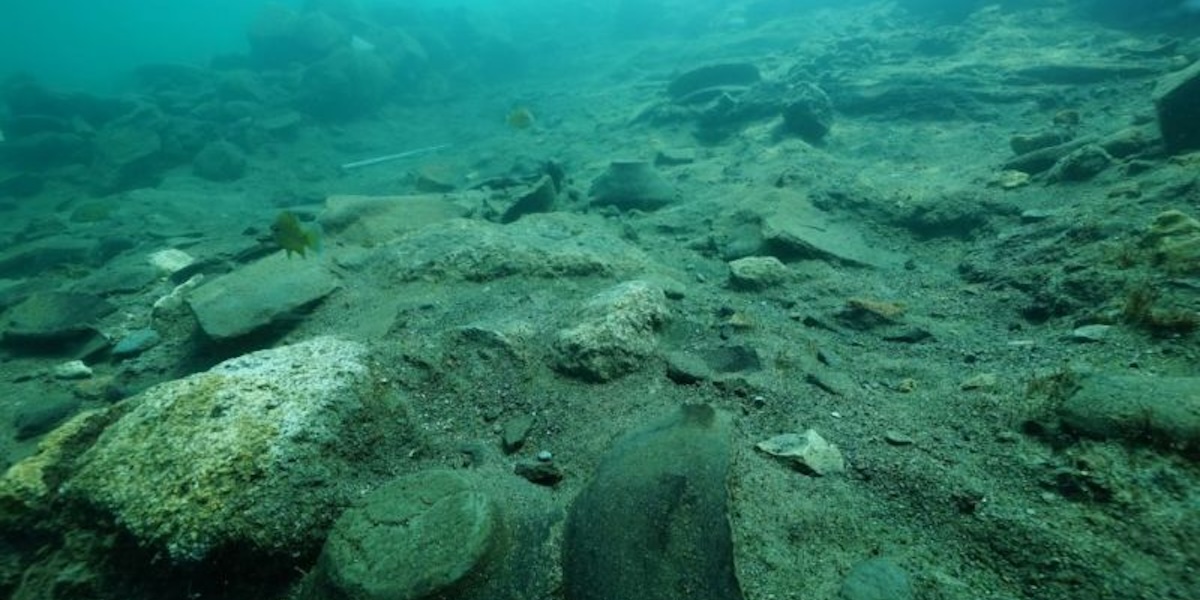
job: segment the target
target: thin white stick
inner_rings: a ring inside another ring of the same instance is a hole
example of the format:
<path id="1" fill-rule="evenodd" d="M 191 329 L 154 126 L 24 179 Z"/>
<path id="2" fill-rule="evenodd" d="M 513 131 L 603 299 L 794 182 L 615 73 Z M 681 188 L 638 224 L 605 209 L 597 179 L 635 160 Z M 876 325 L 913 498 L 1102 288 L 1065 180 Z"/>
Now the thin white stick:
<path id="1" fill-rule="evenodd" d="M 435 151 L 449 147 L 452 144 L 440 144 L 442 145 L 431 146 L 394 154 L 385 155 L 353 162 L 343 164 L 339 167 L 343 170 L 350 170 L 381 163 L 419 155 Z"/>

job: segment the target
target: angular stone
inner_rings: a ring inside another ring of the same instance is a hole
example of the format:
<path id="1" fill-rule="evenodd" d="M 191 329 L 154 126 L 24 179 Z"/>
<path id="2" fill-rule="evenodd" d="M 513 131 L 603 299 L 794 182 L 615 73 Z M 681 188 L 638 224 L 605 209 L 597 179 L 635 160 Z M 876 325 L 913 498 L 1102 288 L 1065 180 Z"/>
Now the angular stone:
<path id="1" fill-rule="evenodd" d="M 819 476 L 845 472 L 845 461 L 838 448 L 827 441 L 813 429 L 809 429 L 801 434 L 791 433 L 782 434 L 756 444 L 756 448 L 766 453 L 786 460 L 802 471 Z"/>
<path id="2" fill-rule="evenodd" d="M 195 562 L 222 548 L 251 553 L 259 559 L 315 551 L 340 508 L 349 504 L 362 477 L 369 477 L 371 457 L 387 455 L 387 440 L 396 439 L 393 423 L 380 416 L 395 409 L 372 393 L 365 346 L 324 336 L 298 344 L 256 352 L 225 361 L 205 372 L 156 386 L 113 407 L 120 416 L 79 459 L 63 488 L 64 497 L 84 504 L 122 526 L 143 547 L 160 549 L 177 562 Z"/>
<path id="3" fill-rule="evenodd" d="M 244 336 L 271 325 L 298 310 L 316 303 L 338 288 L 338 279 L 317 259 L 290 259 L 280 252 L 206 283 L 192 292 L 188 302 L 199 322 L 201 328 L 212 340 L 225 340 Z"/>
<path id="4" fill-rule="evenodd" d="M 116 307 L 102 298 L 84 293 L 62 292 L 41 292 L 32 295 L 9 311 L 3 335 L 5 342 L 12 343 L 50 344 L 80 339 L 94 333 L 95 321 L 113 312 Z"/>
<path id="5" fill-rule="evenodd" d="M 1153 93 L 1158 122 L 1164 143 L 1169 151 L 1173 153 L 1200 148 L 1200 60 L 1187 67 L 1160 80 Z"/>

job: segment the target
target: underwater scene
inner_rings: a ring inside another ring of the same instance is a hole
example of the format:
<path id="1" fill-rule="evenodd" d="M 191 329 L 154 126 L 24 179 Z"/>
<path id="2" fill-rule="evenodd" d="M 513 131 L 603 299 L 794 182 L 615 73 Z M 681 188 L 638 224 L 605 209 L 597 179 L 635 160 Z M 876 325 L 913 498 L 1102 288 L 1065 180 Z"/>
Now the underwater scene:
<path id="1" fill-rule="evenodd" d="M 27 600 L 1198 600 L 1200 596 L 1200 0 L 122 0 L 5 3 L 0 19 L 0 598 Z"/>

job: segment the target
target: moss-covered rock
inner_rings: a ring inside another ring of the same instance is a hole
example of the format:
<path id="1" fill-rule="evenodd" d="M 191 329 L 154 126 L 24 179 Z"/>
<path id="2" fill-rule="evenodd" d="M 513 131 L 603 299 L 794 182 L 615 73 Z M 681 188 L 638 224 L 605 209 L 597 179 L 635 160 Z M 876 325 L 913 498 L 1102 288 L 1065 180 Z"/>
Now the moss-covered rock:
<path id="1" fill-rule="evenodd" d="M 387 409 L 372 392 L 365 346 L 326 337 L 295 345 L 253 353 L 221 363 L 209 371 L 151 388 L 126 402 L 134 404 L 127 414 L 107 429 L 79 461 L 79 466 L 64 488 L 66 496 L 109 515 L 145 546 L 162 548 L 177 562 L 201 561 L 217 549 L 233 549 L 260 556 L 314 551 L 339 509 L 347 504 L 363 461 L 387 447 L 380 440 L 404 438 L 379 431 L 397 420 L 377 413 Z"/>

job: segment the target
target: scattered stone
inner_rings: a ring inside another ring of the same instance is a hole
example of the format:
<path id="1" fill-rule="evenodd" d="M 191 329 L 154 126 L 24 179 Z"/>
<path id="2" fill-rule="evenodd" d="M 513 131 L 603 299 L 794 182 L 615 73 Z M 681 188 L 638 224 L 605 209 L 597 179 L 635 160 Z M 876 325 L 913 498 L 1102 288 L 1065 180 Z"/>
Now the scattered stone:
<path id="1" fill-rule="evenodd" d="M 506 420 L 501 426 L 501 437 L 502 447 L 505 452 L 510 454 L 518 450 L 523 446 L 534 423 L 534 416 L 526 414 Z"/>
<path id="2" fill-rule="evenodd" d="M 656 154 L 654 164 L 658 166 L 677 166 L 694 163 L 697 156 L 696 150 L 692 148 L 668 148 L 659 150 Z"/>
<path id="3" fill-rule="evenodd" d="M 831 129 L 834 114 L 832 104 L 825 92 L 815 85 L 808 83 L 800 83 L 791 87 L 786 94 L 786 99 L 782 108 L 783 130 L 798 136 L 811 143 L 817 143 L 824 139 Z"/>
<path id="4" fill-rule="evenodd" d="M 915 444 L 915 439 L 909 435 L 893 430 L 889 430 L 884 433 L 884 441 L 890 445 L 895 446 L 909 446 Z"/>
<path id="5" fill-rule="evenodd" d="M 1017 134 L 1010 137 L 1009 144 L 1015 155 L 1022 155 L 1067 143 L 1071 141 L 1073 137 L 1067 129 L 1048 129 L 1039 132 L 1027 134 Z"/>
<path id="6" fill-rule="evenodd" d="M 1159 128 L 1168 151 L 1178 153 L 1193 149 L 1200 148 L 1200 60 L 1187 67 L 1160 80 L 1153 93 Z"/>
<path id="7" fill-rule="evenodd" d="M 160 181 L 165 160 L 161 130 L 166 129 L 166 118 L 160 110 L 147 104 L 107 124 L 97 132 L 94 144 L 97 152 L 94 168 L 95 173 L 91 179 L 94 193 L 105 195 L 140 187 L 152 187 Z"/>
<path id="8" fill-rule="evenodd" d="M 288 259 L 282 251 L 266 258 L 203 284 L 190 294 L 188 302 L 205 334 L 215 341 L 228 340 L 247 335 L 287 318 L 299 310 L 317 303 L 340 287 L 338 280 L 320 260 Z"/>
<path id="9" fill-rule="evenodd" d="M 161 341 L 161 336 L 153 329 L 138 329 L 128 333 L 118 340 L 111 350 L 112 356 L 116 358 L 128 358 L 138 355 L 155 346 Z"/>
<path id="10" fill-rule="evenodd" d="M 1104 340 L 1112 329 L 1112 326 L 1101 324 L 1092 324 L 1075 328 L 1068 336 L 1069 341 L 1084 343 L 1096 343 L 1104 341 Z"/>
<path id="11" fill-rule="evenodd" d="M 149 255 L 148 260 L 151 265 L 160 272 L 165 275 L 171 275 L 192 265 L 195 261 L 194 257 L 184 251 L 172 248 L 162 249 Z"/>
<path id="12" fill-rule="evenodd" d="M 558 484 L 563 479 L 564 475 L 557 465 L 548 460 L 538 460 L 532 461 L 524 460 L 517 463 L 514 467 L 514 473 L 534 484 L 552 487 Z"/>
<path id="13" fill-rule="evenodd" d="M 193 173 L 197 176 L 211 181 L 222 182 L 234 181 L 244 176 L 247 166 L 247 158 L 240 148 L 228 141 L 218 140 L 207 144 L 193 159 Z"/>
<path id="14" fill-rule="evenodd" d="M 960 389 L 966 391 L 981 390 L 985 391 L 990 390 L 994 390 L 998 384 L 998 376 L 994 373 L 979 373 L 968 378 L 960 383 Z"/>
<path id="15" fill-rule="evenodd" d="M 1009 190 L 1020 188 L 1026 186 L 1031 182 L 1032 178 L 1029 174 L 1018 170 L 1007 169 L 1001 171 L 993 178 L 988 183 L 989 186 L 999 187 L 1000 189 Z"/>
<path id="16" fill-rule="evenodd" d="M 846 468 L 844 459 L 839 449 L 834 445 L 828 442 L 813 429 L 809 429 L 801 434 L 791 433 L 782 434 L 756 444 L 756 448 L 770 455 L 784 459 L 794 467 L 810 475 L 821 476 L 843 473 Z"/>
<path id="17" fill-rule="evenodd" d="M 548 462 L 553 460 L 553 453 L 548 450 L 540 450 L 536 455 L 536 460 L 543 462 Z"/>
<path id="18" fill-rule="evenodd" d="M 1141 245 L 1151 250 L 1152 263 L 1157 267 L 1169 273 L 1183 275 L 1193 275 L 1200 274 L 1200 222 L 1178 210 L 1168 210 L 1157 215 L 1142 238 Z"/>
<path id="19" fill-rule="evenodd" d="M 1120 439 L 1194 451 L 1200 448 L 1200 384 L 1200 378 L 1185 377 L 1125 376 L 1096 374 L 1081 377 L 1076 390 L 1058 409 L 1064 427 L 1084 434 L 1104 439 Z"/>
<path id="20" fill-rule="evenodd" d="M 85 379 L 91 377 L 93 373 L 92 369 L 85 364 L 82 360 L 72 360 L 67 362 L 57 365 L 51 369 L 51 374 L 55 379 L 66 380 L 72 380 Z"/>
<path id="21" fill-rule="evenodd" d="M 1051 181 L 1075 182 L 1085 181 L 1094 177 L 1108 168 L 1114 161 L 1113 157 L 1098 144 L 1088 144 L 1074 150 L 1061 158 L 1052 166 L 1047 175 Z"/>
<path id="22" fill-rule="evenodd" d="M 101 297 L 75 292 L 39 292 L 31 295 L 8 312 L 3 337 L 6 344 L 27 345 L 51 349 L 57 346 L 80 341 L 97 334 L 94 326 L 96 321 L 114 311 L 116 307 Z"/>
<path id="23" fill-rule="evenodd" d="M 19 279 L 41 276 L 48 271 L 68 265 L 87 264 L 95 248 L 94 244 L 57 237 L 53 239 L 39 241 L 0 249 L 0 278 Z"/>
<path id="24" fill-rule="evenodd" d="M 871 558 L 855 566 L 847 576 L 839 591 L 839 600 L 911 600 L 913 596 L 912 586 L 907 572 L 887 558 Z"/>
<path id="25" fill-rule="evenodd" d="M 612 206 L 622 210 L 632 210 L 653 211 L 675 202 L 678 197 L 677 191 L 659 174 L 649 162 L 636 160 L 615 160 L 610 165 L 606 172 L 593 181 L 589 193 L 592 204 L 599 206 Z"/>
<path id="26" fill-rule="evenodd" d="M 14 418 L 15 436 L 18 441 L 22 441 L 45 434 L 53 429 L 56 425 L 65 420 L 77 411 L 81 404 L 79 400 L 70 396 L 39 397 L 31 406 L 22 406 L 17 410 Z"/>
<path id="27" fill-rule="evenodd" d="M 393 402 L 375 394 L 374 378 L 366 365 L 367 349 L 361 344 L 324 337 L 297 344 L 248 354 L 222 362 L 206 372 L 160 384 L 112 407 L 123 414 L 78 461 L 78 465 L 62 488 L 66 498 L 83 503 L 121 526 L 143 547 L 160 549 L 176 562 L 201 561 L 219 548 L 234 547 L 263 558 L 315 551 L 337 512 L 357 498 L 356 487 L 372 480 L 398 446 L 406 443 L 398 433 Z"/>
<path id="28" fill-rule="evenodd" d="M 872 329 L 877 327 L 893 325 L 900 322 L 907 309 L 902 303 L 864 298 L 849 298 L 837 314 L 837 318 L 843 323 L 856 329 L 865 330 Z"/>
<path id="29" fill-rule="evenodd" d="M 488 495 L 478 490 L 459 473 L 446 470 L 431 470 L 404 476 L 373 491 L 359 505 L 347 510 L 338 518 L 325 543 L 315 569 L 307 582 L 308 598 L 340 598 L 358 600 L 420 600 L 440 597 L 455 589 L 454 597 L 461 597 L 462 590 L 496 553 L 501 552 L 504 528 L 498 507 Z"/>
<path id="30" fill-rule="evenodd" d="M 753 256 L 735 260 L 729 263 L 730 273 L 730 284 L 732 288 L 744 291 L 757 291 L 777 286 L 787 282 L 792 276 L 791 270 L 774 256 Z"/>
<path id="31" fill-rule="evenodd" d="M 692 353 L 676 352 L 670 352 L 667 356 L 667 366 L 666 375 L 673 382 L 680 385 L 692 385 L 712 379 L 713 373 L 704 360 Z"/>
<path id="32" fill-rule="evenodd" d="M 551 175 L 544 175 L 531 186 L 518 190 L 511 203 L 502 213 L 499 220 L 502 223 L 511 223 L 528 214 L 552 211 L 558 199 L 558 189 Z"/>
<path id="33" fill-rule="evenodd" d="M 609 381 L 643 367 L 656 352 L 657 340 L 654 332 L 667 320 L 669 312 L 665 304 L 665 296 L 660 288 L 646 281 L 629 281 L 603 291 L 589 300 L 583 308 L 579 324 L 559 332 L 554 347 L 556 353 L 555 367 L 562 372 L 585 380 L 599 382 Z"/>

